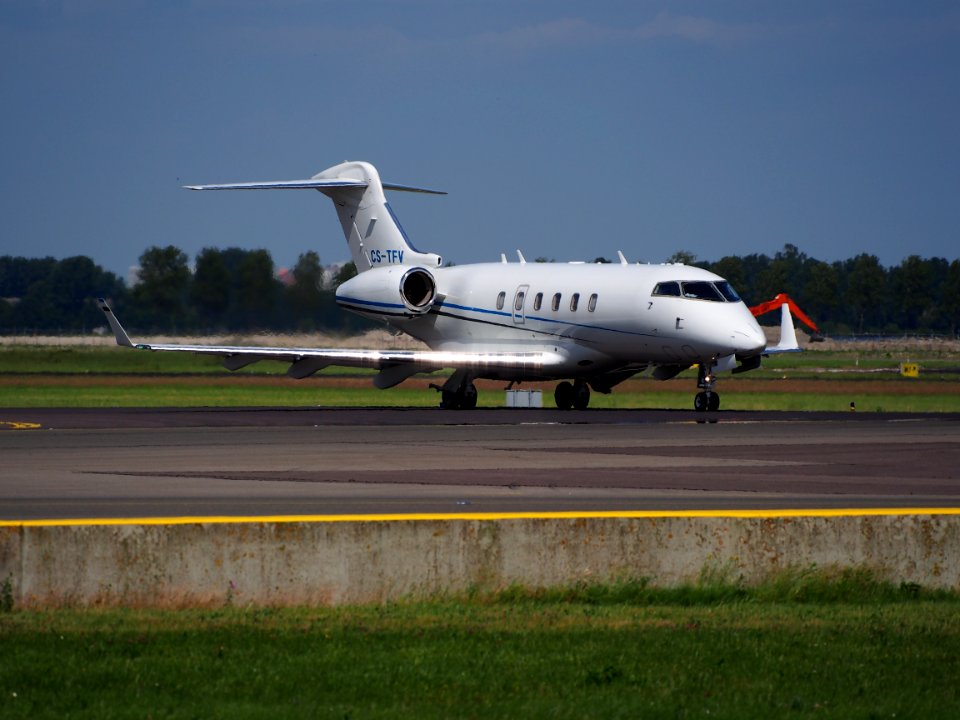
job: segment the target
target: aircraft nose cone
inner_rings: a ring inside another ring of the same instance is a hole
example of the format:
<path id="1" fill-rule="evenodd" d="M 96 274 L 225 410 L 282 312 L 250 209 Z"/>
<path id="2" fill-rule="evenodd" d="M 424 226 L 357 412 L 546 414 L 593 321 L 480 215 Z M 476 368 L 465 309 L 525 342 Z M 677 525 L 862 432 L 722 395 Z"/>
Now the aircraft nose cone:
<path id="1" fill-rule="evenodd" d="M 733 342 L 736 353 L 741 354 L 749 355 L 758 353 L 766 347 L 766 338 L 762 330 L 759 326 L 755 325 L 752 327 L 743 327 L 736 330 L 733 335 Z"/>

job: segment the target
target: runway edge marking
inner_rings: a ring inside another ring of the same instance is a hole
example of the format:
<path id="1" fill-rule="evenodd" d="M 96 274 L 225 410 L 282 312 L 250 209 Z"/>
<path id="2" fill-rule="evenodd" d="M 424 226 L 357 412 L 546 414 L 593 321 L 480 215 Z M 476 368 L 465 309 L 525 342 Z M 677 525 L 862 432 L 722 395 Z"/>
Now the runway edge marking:
<path id="1" fill-rule="evenodd" d="M 477 513 L 358 514 L 344 515 L 216 516 L 137 518 L 105 518 L 30 520 L 0 520 L 0 527 L 117 526 L 150 525 L 286 523 L 323 523 L 374 522 L 495 520 L 612 519 L 709 518 L 740 519 L 744 518 L 777 519 L 816 517 L 902 516 L 939 515 L 953 516 L 960 515 L 960 508 L 932 508 L 803 509 L 763 510 L 712 510 L 690 511 L 655 510 L 647 511 L 585 511 Z"/>

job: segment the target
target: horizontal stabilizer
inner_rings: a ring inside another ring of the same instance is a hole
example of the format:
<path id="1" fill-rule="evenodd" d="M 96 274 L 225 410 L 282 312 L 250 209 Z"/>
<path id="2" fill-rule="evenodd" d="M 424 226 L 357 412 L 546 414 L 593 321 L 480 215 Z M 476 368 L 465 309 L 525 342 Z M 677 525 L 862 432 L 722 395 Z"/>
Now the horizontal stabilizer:
<path id="1" fill-rule="evenodd" d="M 383 189 L 407 192 L 440 195 L 447 195 L 448 193 L 444 191 L 440 191 L 431 189 L 421 188 L 391 183 L 382 183 Z"/>
<path id="2" fill-rule="evenodd" d="M 364 188 L 369 184 L 364 181 L 341 179 L 307 179 L 300 180 L 256 182 L 197 185 L 188 185 L 183 187 L 190 190 L 251 190 L 274 189 L 311 189 Z"/>
<path id="3" fill-rule="evenodd" d="M 306 179 L 299 180 L 215 184 L 195 185 L 187 185 L 182 187 L 191 190 L 253 190 L 276 189 L 301 189 L 332 190 L 343 188 L 367 188 L 368 182 L 361 180 L 339 179 Z M 390 183 L 383 183 L 382 188 L 390 190 L 418 193 L 441 195 L 446 195 L 446 192 L 429 189 Z"/>

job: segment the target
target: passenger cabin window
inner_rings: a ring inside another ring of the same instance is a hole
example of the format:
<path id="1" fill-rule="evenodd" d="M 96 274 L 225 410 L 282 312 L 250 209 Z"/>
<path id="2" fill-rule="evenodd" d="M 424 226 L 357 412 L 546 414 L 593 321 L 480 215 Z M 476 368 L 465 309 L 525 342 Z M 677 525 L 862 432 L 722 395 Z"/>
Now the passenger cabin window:
<path id="1" fill-rule="evenodd" d="M 656 285 L 653 291 L 653 296 L 674 296 L 678 297 L 681 295 L 679 282 L 673 281 L 668 282 L 661 282 Z"/>
<path id="2" fill-rule="evenodd" d="M 524 291 L 518 291 L 515 298 L 515 302 L 514 309 L 518 312 L 522 311 L 524 302 L 525 295 Z"/>
<path id="3" fill-rule="evenodd" d="M 683 297 L 693 299 L 723 302 L 724 298 L 713 284 L 709 282 L 699 281 L 692 282 L 682 282 Z"/>
<path id="4" fill-rule="evenodd" d="M 588 303 L 588 308 L 587 308 L 589 312 L 595 312 L 598 298 L 598 295 L 595 293 L 590 296 Z"/>
<path id="5" fill-rule="evenodd" d="M 535 294 L 534 304 L 533 307 L 535 311 L 539 311 L 541 308 L 543 296 L 542 292 Z"/>
<path id="6" fill-rule="evenodd" d="M 552 311 L 558 311 L 560 306 L 561 298 L 561 293 L 557 293 L 553 295 L 552 304 Z"/>
<path id="7" fill-rule="evenodd" d="M 579 293 L 575 293 L 571 296 L 570 305 L 570 310 L 575 312 L 577 310 L 580 296 Z"/>
<path id="8" fill-rule="evenodd" d="M 502 310 L 504 306 L 506 293 L 502 290 L 497 297 L 496 306 L 497 310 Z"/>

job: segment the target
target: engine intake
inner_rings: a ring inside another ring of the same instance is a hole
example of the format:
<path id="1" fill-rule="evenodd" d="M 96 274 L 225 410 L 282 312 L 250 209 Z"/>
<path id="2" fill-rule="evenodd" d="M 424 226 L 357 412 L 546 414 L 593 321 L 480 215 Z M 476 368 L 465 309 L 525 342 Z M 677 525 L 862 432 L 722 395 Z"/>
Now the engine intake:
<path id="1" fill-rule="evenodd" d="M 416 267 L 407 271 L 400 280 L 400 296 L 405 306 L 412 312 L 419 314 L 427 312 L 432 305 L 436 297 L 436 283 L 432 274 L 424 268 Z"/>

